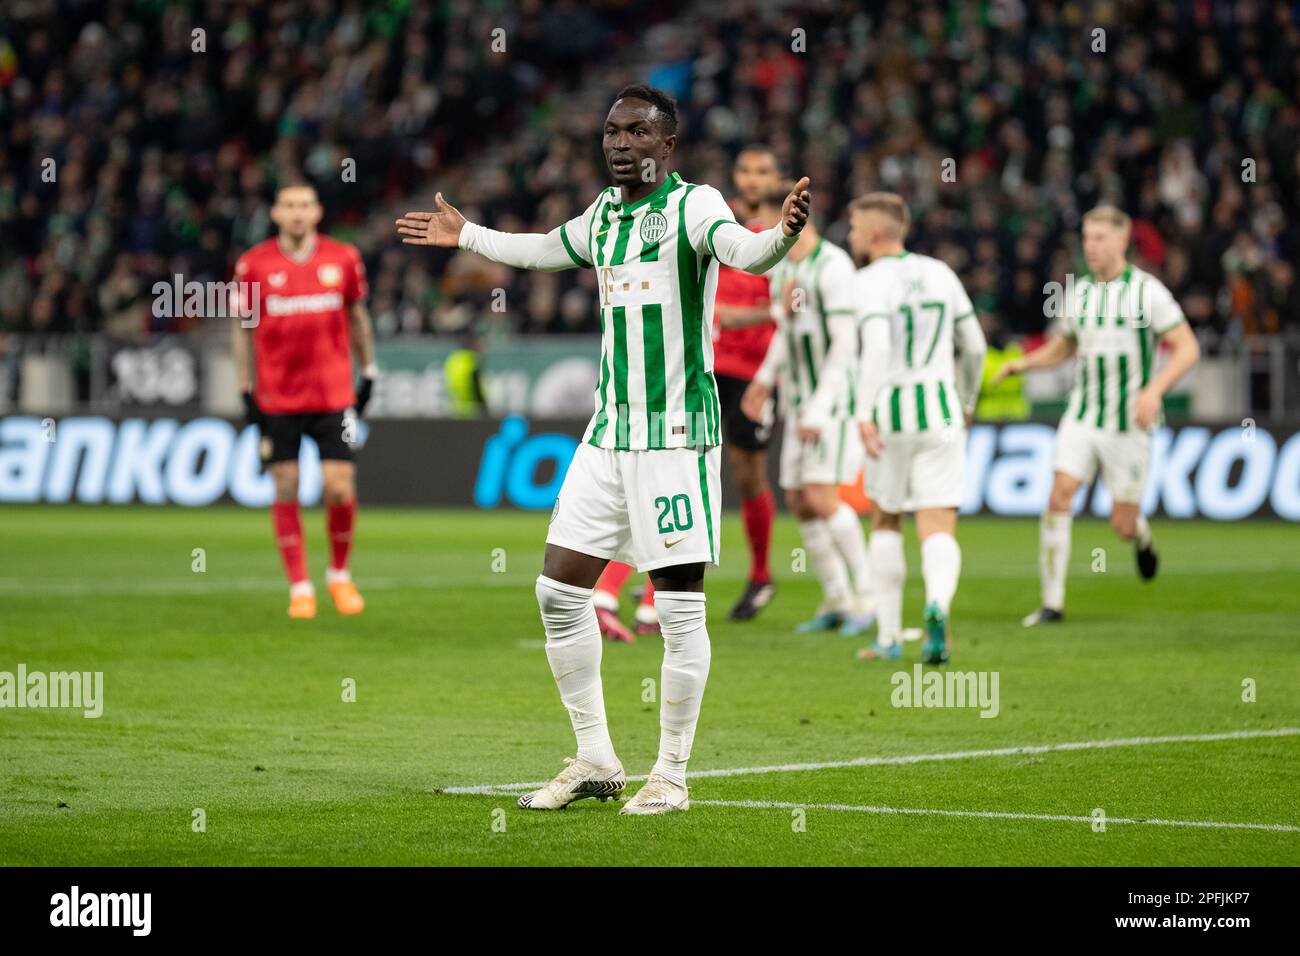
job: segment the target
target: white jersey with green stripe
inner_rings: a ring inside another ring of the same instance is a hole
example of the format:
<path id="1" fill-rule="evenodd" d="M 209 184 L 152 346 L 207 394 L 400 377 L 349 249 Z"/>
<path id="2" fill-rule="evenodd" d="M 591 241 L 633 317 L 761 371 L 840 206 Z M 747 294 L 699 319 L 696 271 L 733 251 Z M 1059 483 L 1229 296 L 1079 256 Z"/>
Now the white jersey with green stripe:
<path id="1" fill-rule="evenodd" d="M 576 265 L 595 268 L 602 322 L 602 353 L 593 416 L 583 440 L 605 449 L 632 450 L 714 446 L 721 442 L 719 402 L 713 372 L 712 325 L 718 266 L 712 240 L 720 224 L 737 222 L 729 206 L 714 187 L 686 183 L 674 172 L 651 194 L 626 204 L 618 187 L 606 188 L 584 213 L 560 227 L 565 248 Z"/>
<path id="2" fill-rule="evenodd" d="M 1183 313 L 1170 291 L 1154 276 L 1129 264 L 1119 276 L 1107 282 L 1099 282 L 1088 272 L 1066 288 L 1062 313 L 1055 325 L 1055 331 L 1076 341 L 1076 379 L 1064 417 L 1108 431 L 1125 432 L 1136 429 L 1134 405 L 1138 394 L 1150 381 L 1158 338 L 1185 320 Z"/>
<path id="3" fill-rule="evenodd" d="M 818 396 L 830 418 L 853 417 L 856 370 L 856 351 L 847 367 L 834 370 L 835 382 L 827 382 L 823 374 L 832 339 L 831 323 L 840 315 L 852 322 L 855 313 L 853 301 L 854 262 L 845 250 L 820 237 L 811 253 L 797 262 L 789 255 L 767 273 L 773 302 L 784 303 L 786 287 L 792 280 L 796 288 L 792 313 L 777 318 L 778 334 L 785 338 L 784 393 L 791 409 L 796 411 L 810 405 L 821 388 L 830 390 Z"/>
<path id="4" fill-rule="evenodd" d="M 881 321 L 889 323 L 890 354 L 883 383 L 877 392 L 872 417 L 881 431 L 916 432 L 964 421 L 955 380 L 954 330 L 958 322 L 977 322 L 971 302 L 957 275 L 943 261 L 927 256 L 906 251 L 877 259 L 857 273 L 854 288 L 855 305 L 862 323 Z"/>

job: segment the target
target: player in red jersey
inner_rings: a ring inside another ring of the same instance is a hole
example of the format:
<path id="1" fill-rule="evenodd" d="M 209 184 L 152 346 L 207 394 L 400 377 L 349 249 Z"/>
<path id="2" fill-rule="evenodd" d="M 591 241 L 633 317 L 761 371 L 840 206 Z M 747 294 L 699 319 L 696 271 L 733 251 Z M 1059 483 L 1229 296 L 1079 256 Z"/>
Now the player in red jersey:
<path id="1" fill-rule="evenodd" d="M 721 266 L 718 273 L 714 330 L 714 370 L 722 413 L 726 453 L 742 497 L 742 519 L 752 559 L 747 588 L 730 612 L 730 619 L 740 621 L 753 619 L 775 594 L 768 559 L 776 502 L 767 478 L 767 450 L 773 422 L 754 423 L 741 411 L 741 399 L 764 358 L 776 324 L 770 318 L 768 278 Z M 764 197 L 781 183 L 777 159 L 769 147 L 751 144 L 737 155 L 733 169 L 733 181 L 738 195 L 732 204 L 738 220 L 754 229 L 753 220 Z"/>
<path id="2" fill-rule="evenodd" d="M 315 617 L 316 597 L 307 570 L 299 504 L 299 447 L 303 433 L 313 437 L 320 450 L 330 552 L 327 585 L 338 611 L 348 615 L 361 613 L 365 604 L 349 574 L 348 559 L 356 513 L 355 470 L 353 460 L 356 420 L 368 402 L 377 373 L 369 314 L 364 301 L 367 291 L 364 265 L 356 248 L 316 232 L 323 211 L 313 186 L 298 182 L 279 187 L 270 215 L 279 233 L 241 255 L 234 271 L 241 314 L 254 320 L 235 324 L 234 347 L 239 384 L 249 422 L 260 427 L 262 456 L 274 480 L 273 527 L 290 584 L 290 618 Z M 361 386 L 355 390 L 351 352 L 355 350 L 363 368 Z"/>

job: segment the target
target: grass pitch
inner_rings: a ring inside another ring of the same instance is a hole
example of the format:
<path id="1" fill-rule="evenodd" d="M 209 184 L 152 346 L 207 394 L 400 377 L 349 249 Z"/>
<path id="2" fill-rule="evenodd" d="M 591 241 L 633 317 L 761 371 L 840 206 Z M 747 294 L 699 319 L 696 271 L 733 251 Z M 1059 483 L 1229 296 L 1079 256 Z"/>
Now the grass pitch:
<path id="1" fill-rule="evenodd" d="M 454 793 L 550 778 L 574 745 L 546 663 L 532 585 L 541 560 L 546 514 L 362 510 L 353 570 L 369 606 L 359 619 L 337 616 L 324 591 L 318 619 L 291 623 L 267 514 L 233 509 L 0 508 L 0 671 L 103 671 L 105 710 L 97 720 L 73 710 L 0 710 L 0 863 L 61 865 L 236 864 L 882 864 L 1295 865 L 1300 863 L 1300 729 L 1300 663 L 1297 529 L 1280 523 L 1153 523 L 1163 569 L 1153 585 L 1137 581 L 1131 556 L 1098 520 L 1076 522 L 1067 623 L 1050 631 L 1023 631 L 1017 620 L 1037 603 L 1036 522 L 963 519 L 964 572 L 954 608 L 953 670 L 999 673 L 999 711 L 893 707 L 891 674 L 913 671 L 920 645 L 908 644 L 903 662 L 865 664 L 852 659 L 860 640 L 792 633 L 817 602 L 812 575 L 790 572 L 798 530 L 787 517 L 778 522 L 773 554 L 781 593 L 756 622 L 726 621 L 747 564 L 738 521 L 723 522 L 723 567 L 708 576 L 713 665 L 692 761 L 692 811 L 658 818 L 620 818 L 613 803 L 580 802 L 561 814 L 519 811 L 508 791 Z M 646 700 L 659 674 L 661 642 L 644 638 L 634 646 L 605 646 L 604 681 L 613 740 L 630 775 L 647 773 L 657 749 L 657 704 Z M 920 624 L 919 556 L 909 528 L 906 624 Z M 314 576 L 324 576 L 323 513 L 304 512 Z M 343 700 L 346 680 L 355 681 L 355 703 Z M 200 547 L 207 570 L 192 570 Z"/>

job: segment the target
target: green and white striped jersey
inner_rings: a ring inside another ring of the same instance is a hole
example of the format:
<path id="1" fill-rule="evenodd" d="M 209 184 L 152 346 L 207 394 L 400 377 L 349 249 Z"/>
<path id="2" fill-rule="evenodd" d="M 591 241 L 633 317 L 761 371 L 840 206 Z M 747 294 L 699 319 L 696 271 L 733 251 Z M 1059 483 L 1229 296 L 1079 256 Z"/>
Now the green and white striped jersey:
<path id="1" fill-rule="evenodd" d="M 618 187 L 606 188 L 585 212 L 560 227 L 565 249 L 576 265 L 595 268 L 602 321 L 602 352 L 594 415 L 582 440 L 603 449 L 640 450 L 718 445 L 721 441 L 719 403 L 713 372 L 712 323 L 718 266 L 712 240 L 719 225 L 737 222 L 720 193 L 712 187 L 687 183 L 673 172 L 656 191 L 634 202 L 624 203 Z"/>
<path id="2" fill-rule="evenodd" d="M 1185 320 L 1181 308 L 1167 288 L 1152 275 L 1130 264 L 1118 278 L 1100 283 L 1088 272 L 1066 287 L 1061 314 L 1054 326 L 1057 333 L 1074 339 L 1077 346 L 1076 380 L 1064 417 L 1108 431 L 1125 432 L 1136 429 L 1134 406 L 1138 394 L 1150 381 L 1157 338 Z"/>
<path id="3" fill-rule="evenodd" d="M 855 304 L 862 322 L 881 321 L 890 323 L 890 353 L 885 379 L 874 400 L 873 419 L 881 432 L 916 432 L 955 423 L 964 424 L 962 404 L 972 396 L 959 396 L 955 381 L 954 330 L 958 322 L 977 322 L 971 301 L 954 271 L 939 259 L 906 251 L 877 259 L 857 273 L 854 289 Z"/>
<path id="4" fill-rule="evenodd" d="M 793 312 L 777 319 L 778 332 L 785 340 L 783 392 L 794 412 L 807 407 L 820 388 L 830 388 L 819 397 L 826 414 L 833 418 L 854 416 L 854 389 L 856 374 L 856 351 L 850 363 L 834 372 L 839 383 L 826 383 L 823 371 L 831 341 L 831 321 L 837 316 L 845 316 L 851 323 L 854 317 L 853 298 L 854 265 L 849 253 L 821 237 L 811 253 L 797 262 L 789 255 L 769 271 L 770 295 L 773 302 L 784 303 L 787 283 L 793 281 L 796 288 Z"/>

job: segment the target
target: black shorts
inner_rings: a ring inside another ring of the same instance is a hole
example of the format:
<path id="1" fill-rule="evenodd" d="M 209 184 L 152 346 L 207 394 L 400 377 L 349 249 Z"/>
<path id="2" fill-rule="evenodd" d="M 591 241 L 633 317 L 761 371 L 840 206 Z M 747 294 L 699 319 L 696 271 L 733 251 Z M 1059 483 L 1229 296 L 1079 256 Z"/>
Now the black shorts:
<path id="1" fill-rule="evenodd" d="M 769 444 L 773 430 L 771 424 L 759 424 L 748 418 L 741 410 L 741 399 L 750 382 L 747 380 L 715 373 L 722 416 L 724 443 L 753 451 L 765 450 Z"/>
<path id="2" fill-rule="evenodd" d="M 352 461 L 354 457 L 352 446 L 346 440 L 344 410 L 334 412 L 281 415 L 265 414 L 261 427 L 261 455 L 264 462 L 271 463 L 298 460 L 301 437 L 305 434 L 316 440 L 322 460 Z"/>

